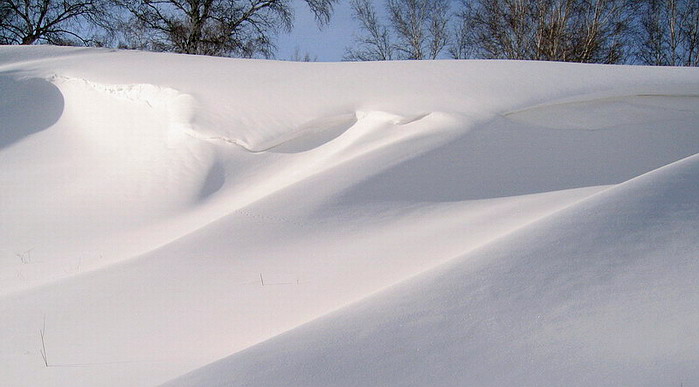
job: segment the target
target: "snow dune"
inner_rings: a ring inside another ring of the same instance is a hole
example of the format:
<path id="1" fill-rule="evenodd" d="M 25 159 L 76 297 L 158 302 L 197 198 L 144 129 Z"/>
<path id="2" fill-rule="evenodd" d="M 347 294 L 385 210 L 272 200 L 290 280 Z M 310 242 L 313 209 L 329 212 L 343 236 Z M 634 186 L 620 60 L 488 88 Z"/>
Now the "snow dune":
<path id="1" fill-rule="evenodd" d="M 463 255 L 421 276 L 202 369 L 168 384 L 173 386 L 280 385 L 579 385 L 583 386 L 620 385 L 648 386 L 690 384 L 699 380 L 697 344 L 699 337 L 699 272 L 697 231 L 699 227 L 699 154 L 604 191 L 469 254 Z"/>
<path id="2" fill-rule="evenodd" d="M 471 61 L 311 64 L 240 60 L 109 50 L 41 47 L 0 47 L 0 377 L 3 385 L 202 385 L 637 385 L 690 384 L 699 380 L 697 235 L 699 215 L 699 73 L 696 69 L 582 65 L 499 61 Z M 42 360 L 39 329 L 44 331 L 48 368 Z"/>

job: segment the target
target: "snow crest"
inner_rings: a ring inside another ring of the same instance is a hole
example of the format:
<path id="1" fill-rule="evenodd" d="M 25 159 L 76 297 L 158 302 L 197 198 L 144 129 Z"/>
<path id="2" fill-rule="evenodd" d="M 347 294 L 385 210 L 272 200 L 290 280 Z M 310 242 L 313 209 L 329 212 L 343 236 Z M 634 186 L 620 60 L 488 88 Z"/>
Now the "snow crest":
<path id="1" fill-rule="evenodd" d="M 76 85 L 95 90 L 106 95 L 122 100 L 144 105 L 150 108 L 163 112 L 164 119 L 167 121 L 168 137 L 171 141 L 175 141 L 185 135 L 194 137 L 198 136 L 192 125 L 195 113 L 196 101 L 192 96 L 172 88 L 149 84 L 105 84 L 82 78 L 77 78 L 64 75 L 53 75 L 48 79 L 58 86 L 69 84 Z"/>

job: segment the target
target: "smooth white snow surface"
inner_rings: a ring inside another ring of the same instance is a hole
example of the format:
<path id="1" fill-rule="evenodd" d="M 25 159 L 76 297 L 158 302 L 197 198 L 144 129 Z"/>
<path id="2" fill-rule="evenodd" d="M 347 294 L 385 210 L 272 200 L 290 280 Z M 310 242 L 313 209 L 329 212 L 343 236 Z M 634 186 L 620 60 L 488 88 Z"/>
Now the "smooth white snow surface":
<path id="1" fill-rule="evenodd" d="M 699 155 L 699 69 L 584 65 L 539 62 L 465 61 L 305 64 L 90 49 L 41 47 L 0 47 L 0 385 L 21 386 L 286 385 L 689 385 L 699 383 Z M 43 364 L 41 330 L 48 367 Z"/>

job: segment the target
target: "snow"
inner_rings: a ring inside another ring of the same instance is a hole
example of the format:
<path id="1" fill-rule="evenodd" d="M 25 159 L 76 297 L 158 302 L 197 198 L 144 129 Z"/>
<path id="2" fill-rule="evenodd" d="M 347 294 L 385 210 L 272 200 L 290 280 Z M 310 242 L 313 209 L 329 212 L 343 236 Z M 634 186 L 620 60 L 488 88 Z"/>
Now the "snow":
<path id="1" fill-rule="evenodd" d="M 434 383 L 440 385 L 663 385 L 699 381 L 697 363 L 699 266 L 697 262 L 699 209 L 699 154 L 603 191 L 469 254 L 465 254 L 425 274 L 179 379 L 170 385 L 424 385 Z"/>
<path id="2" fill-rule="evenodd" d="M 366 63 L 286 63 L 95 49 L 0 46 L 0 343 L 0 384 L 41 386 L 268 385 L 688 385 L 699 381 L 699 279 L 699 158 L 699 71 L 689 68 L 662 68 L 503 61 L 441 61 Z M 44 330 L 48 367 L 42 361 L 39 329 Z"/>

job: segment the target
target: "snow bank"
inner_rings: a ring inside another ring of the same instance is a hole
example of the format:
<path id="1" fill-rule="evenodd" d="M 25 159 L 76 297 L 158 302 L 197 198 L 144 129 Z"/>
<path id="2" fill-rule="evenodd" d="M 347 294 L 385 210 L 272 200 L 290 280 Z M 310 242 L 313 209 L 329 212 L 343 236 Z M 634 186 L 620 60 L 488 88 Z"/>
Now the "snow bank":
<path id="1" fill-rule="evenodd" d="M 666 320 L 653 296 L 645 297 L 624 278 L 635 278 L 668 299 L 667 311 L 696 327 L 696 315 L 666 285 L 676 278 L 678 292 L 692 293 L 692 262 L 695 203 L 687 192 L 694 183 L 694 161 L 672 164 L 699 152 L 699 75 L 695 69 L 625 67 L 501 61 L 459 61 L 363 63 L 288 63 L 107 50 L 45 47 L 1 47 L 0 52 L 0 348 L 1 385 L 156 385 L 238 352 L 234 356 L 179 381 L 261 382 L 331 380 L 391 384 L 400 368 L 417 382 L 509 383 L 519 374 L 525 382 L 546 384 L 575 379 L 599 353 L 589 348 L 619 332 L 619 345 L 603 350 L 608 366 L 598 368 L 622 383 L 635 383 L 632 373 L 659 381 L 672 367 L 689 382 L 694 375 L 683 365 L 695 333 Z M 602 329 L 587 342 L 576 341 L 589 327 L 638 320 L 634 333 L 652 334 L 640 311 L 656 313 L 658 326 L 653 348 L 635 347 L 619 331 Z M 648 362 L 656 361 L 666 347 L 678 352 L 644 374 L 627 355 L 632 347 Z M 496 367 L 530 361 L 542 368 L 538 376 L 516 367 L 497 380 L 487 375 Z M 681 274 L 655 268 L 661 255 L 672 257 Z M 582 351 L 565 367 L 549 359 L 571 355 L 567 343 Z M 49 368 L 44 365 L 40 351 L 38 329 L 44 329 Z M 406 337 L 420 344 L 420 353 L 401 354 Z M 539 325 L 521 323 L 543 308 L 546 319 Z M 273 368 L 265 377 L 254 363 L 262 358 Z M 626 300 L 617 313 L 601 313 L 620 299 Z M 566 305 L 590 312 L 588 320 L 568 311 Z M 457 346 L 465 346 L 478 365 L 459 355 Z M 335 311 L 357 326 L 350 327 L 328 314 Z M 673 335 L 683 331 L 690 337 L 680 346 Z M 478 317 L 466 317 L 469 308 L 480 311 Z M 457 360 L 473 373 L 457 371 Z M 320 370 L 323 364 L 332 364 L 336 372 Z M 621 258 L 605 261 L 603 251 Z M 671 164 L 638 180 L 631 179 Z M 365 359 L 381 369 L 365 368 Z M 297 340 L 319 343 L 309 347 Z"/>

